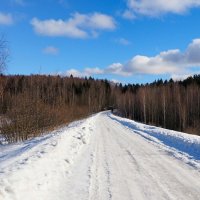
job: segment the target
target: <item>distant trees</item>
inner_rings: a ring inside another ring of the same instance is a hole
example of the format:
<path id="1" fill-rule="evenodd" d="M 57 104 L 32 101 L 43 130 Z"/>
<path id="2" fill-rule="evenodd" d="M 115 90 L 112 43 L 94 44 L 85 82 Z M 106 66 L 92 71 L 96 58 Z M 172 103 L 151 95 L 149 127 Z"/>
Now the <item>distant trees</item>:
<path id="1" fill-rule="evenodd" d="M 150 84 L 143 85 L 133 84 L 124 85 L 120 84 L 113 85 L 106 80 L 94 80 L 92 77 L 83 79 L 71 77 L 49 76 L 40 75 L 22 76 L 5 76 L 1 74 L 0 79 L 0 131 L 9 142 L 13 142 L 27 139 L 41 134 L 58 126 L 102 110 L 109 107 L 114 106 L 122 116 L 142 122 L 176 130 L 184 131 L 190 133 L 200 134 L 200 74 L 180 82 L 158 80 Z"/>
<path id="2" fill-rule="evenodd" d="M 4 123 L 1 128 L 1 132 L 9 142 L 13 142 L 27 139 L 41 134 L 50 129 L 88 115 L 95 112 L 101 111 L 105 107 L 110 104 L 110 100 L 111 90 L 109 82 L 106 80 L 85 79 L 75 78 L 72 76 L 68 78 L 67 77 L 63 78 L 59 76 L 42 76 L 38 75 L 26 76 L 8 76 L 0 75 L 0 118 L 8 119 L 8 123 Z"/>
<path id="3" fill-rule="evenodd" d="M 120 110 L 122 115 L 129 118 L 146 123 L 164 127 L 170 129 L 184 131 L 190 133 L 194 133 L 200 135 L 200 75 L 196 75 L 193 77 L 191 77 L 183 81 L 174 82 L 173 80 L 163 82 L 162 80 L 158 80 L 151 84 L 142 85 L 138 87 L 138 85 L 127 85 L 119 87 L 121 92 L 117 94 L 119 99 L 120 98 L 117 102 L 117 106 Z M 124 97 L 130 99 L 131 99 L 129 103 L 125 103 Z M 128 104 L 132 106 L 127 107 Z"/>

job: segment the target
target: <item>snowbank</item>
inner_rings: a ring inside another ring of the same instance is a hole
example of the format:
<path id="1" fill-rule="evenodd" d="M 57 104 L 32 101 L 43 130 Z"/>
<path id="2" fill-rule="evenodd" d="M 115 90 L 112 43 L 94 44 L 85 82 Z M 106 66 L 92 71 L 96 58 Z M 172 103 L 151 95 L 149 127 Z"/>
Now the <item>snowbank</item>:
<path id="1" fill-rule="evenodd" d="M 198 136 L 175 131 L 162 128 L 143 124 L 141 123 L 135 122 L 135 121 L 119 117 L 108 113 L 108 116 L 112 119 L 132 130 L 133 132 L 142 136 L 151 141 L 155 142 L 160 143 L 160 142 L 179 151 L 187 154 L 192 158 L 196 160 L 200 160 L 200 137 Z"/>

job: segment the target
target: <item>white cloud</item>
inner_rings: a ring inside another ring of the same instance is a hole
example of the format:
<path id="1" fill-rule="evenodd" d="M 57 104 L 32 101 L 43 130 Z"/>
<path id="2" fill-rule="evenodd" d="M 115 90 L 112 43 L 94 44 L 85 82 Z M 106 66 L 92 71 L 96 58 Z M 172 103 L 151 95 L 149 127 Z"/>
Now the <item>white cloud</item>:
<path id="1" fill-rule="evenodd" d="M 200 71 L 196 71 L 194 72 L 190 72 L 186 74 L 184 73 L 180 74 L 182 73 L 178 74 L 172 74 L 171 77 L 174 81 L 184 80 L 188 78 L 189 77 L 194 76 L 196 74 L 200 74 Z"/>
<path id="2" fill-rule="evenodd" d="M 186 54 L 187 59 L 190 63 L 196 65 L 194 64 L 199 64 L 200 62 L 200 39 L 194 39 L 192 43 L 190 44 L 189 44 Z"/>
<path id="3" fill-rule="evenodd" d="M 141 75 L 146 74 L 150 75 L 153 74 L 158 75 L 163 74 L 167 74 L 173 76 L 173 78 L 184 77 L 190 75 L 195 72 L 193 70 L 197 71 L 200 70 L 200 39 L 194 39 L 188 46 L 184 52 L 182 52 L 178 49 L 164 51 L 159 53 L 159 54 L 152 57 L 145 56 L 141 55 L 137 55 L 124 64 L 120 63 L 114 63 L 103 69 L 97 68 L 87 68 L 82 71 L 78 71 L 74 69 L 67 71 L 67 75 L 74 74 L 72 75 L 82 77 L 87 76 L 91 76 L 95 74 L 112 74 L 124 76 Z"/>
<path id="4" fill-rule="evenodd" d="M 191 74 L 172 74 L 171 78 L 175 81 L 185 80 L 186 79 L 191 76 L 193 75 Z"/>
<path id="5" fill-rule="evenodd" d="M 75 69 L 69 69 L 71 70 L 67 70 L 66 73 L 63 74 L 69 76 L 73 75 L 75 77 L 82 77 L 86 76 L 79 71 Z"/>
<path id="6" fill-rule="evenodd" d="M 153 17 L 158 16 L 169 13 L 178 14 L 182 14 L 188 11 L 192 8 L 199 7 L 200 5 L 200 0 L 156 0 L 127 0 L 127 5 L 130 13 L 131 10 L 134 16 L 134 14 L 136 14 L 148 16 L 152 16 Z"/>
<path id="7" fill-rule="evenodd" d="M 94 68 L 86 68 L 82 71 L 81 71 L 74 69 L 67 70 L 65 74 L 68 76 L 73 75 L 75 77 L 90 77 L 88 76 L 103 74 L 104 72 L 104 71 L 96 67 Z"/>
<path id="8" fill-rule="evenodd" d="M 98 74 L 103 74 L 103 70 L 100 69 L 96 67 L 97 68 L 85 68 L 84 72 L 82 72 L 88 76 L 95 74 L 97 75 Z"/>
<path id="9" fill-rule="evenodd" d="M 66 22 L 60 19 L 61 20 L 53 20 L 55 19 L 46 20 L 42 21 L 36 18 L 32 19 L 31 23 L 33 26 L 36 33 L 40 35 L 49 36 L 63 36 L 77 38 L 83 38 L 87 37 L 87 33 L 77 27 L 71 22 Z"/>
<path id="10" fill-rule="evenodd" d="M 51 55 L 57 55 L 59 52 L 58 48 L 51 46 L 47 46 L 47 47 L 43 49 L 43 53 Z"/>
<path id="11" fill-rule="evenodd" d="M 200 68 L 200 39 L 194 39 L 191 44 L 189 44 L 185 52 L 182 52 L 178 49 L 165 51 L 153 57 L 142 56 L 140 55 L 135 56 L 126 63 L 124 64 L 119 63 L 115 63 L 108 67 L 107 71 L 114 74 L 125 75 L 146 74 L 180 74 L 180 71 L 185 72 L 187 71 L 192 67 Z"/>
<path id="12" fill-rule="evenodd" d="M 104 72 L 107 73 L 115 74 L 125 76 L 127 76 L 132 75 L 128 72 L 125 72 L 123 69 L 124 66 L 120 63 L 114 63 L 112 64 L 105 69 Z"/>
<path id="13" fill-rule="evenodd" d="M 64 73 L 60 73 L 60 75 L 65 75 L 70 76 L 71 74 L 76 77 L 83 77 L 87 76 L 87 77 L 95 75 L 106 74 L 110 74 L 123 76 L 144 75 L 144 74 L 149 75 L 157 75 L 166 74 L 171 76 L 175 80 L 182 80 L 192 75 L 200 73 L 200 39 L 194 39 L 183 52 L 178 49 L 174 49 L 161 52 L 157 55 L 150 57 L 142 55 L 137 55 L 132 58 L 124 64 L 117 62 L 110 65 L 103 69 L 97 67 L 93 68 L 86 68 L 82 70 L 70 69 Z"/>
<path id="14" fill-rule="evenodd" d="M 0 25 L 9 25 L 13 24 L 14 21 L 12 15 L 8 13 L 9 14 L 0 12 Z"/>
<path id="15" fill-rule="evenodd" d="M 131 44 L 132 43 L 128 40 L 124 38 L 120 38 L 116 41 L 120 44 L 126 46 Z"/>
<path id="16" fill-rule="evenodd" d="M 119 80 L 115 79 L 111 79 L 111 82 L 115 84 L 117 84 L 121 83 Z"/>
<path id="17" fill-rule="evenodd" d="M 83 15 L 79 14 L 77 15 L 84 16 L 85 18 L 85 26 L 88 26 L 95 29 L 110 30 L 114 30 L 116 28 L 116 24 L 113 18 L 110 16 L 103 14 L 99 13 L 95 13 L 91 15 Z"/>
<path id="18" fill-rule="evenodd" d="M 60 19 L 56 20 L 55 19 L 41 20 L 34 18 L 31 20 L 31 24 L 37 34 L 48 36 L 62 36 L 76 38 L 98 37 L 98 31 L 103 30 L 114 30 L 116 27 L 116 23 L 114 19 L 110 16 L 100 13 L 87 14 L 74 13 L 69 19 L 65 20 Z"/>

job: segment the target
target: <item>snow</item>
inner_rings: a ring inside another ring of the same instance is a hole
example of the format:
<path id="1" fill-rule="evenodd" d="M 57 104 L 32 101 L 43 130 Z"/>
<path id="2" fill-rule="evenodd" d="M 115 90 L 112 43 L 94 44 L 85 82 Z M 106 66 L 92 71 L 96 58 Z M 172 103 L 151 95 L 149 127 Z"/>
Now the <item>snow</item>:
<path id="1" fill-rule="evenodd" d="M 136 122 L 128 119 L 122 118 L 109 114 L 109 117 L 114 120 L 123 125 L 131 130 L 135 133 L 154 143 L 154 144 L 157 143 L 157 145 L 162 145 L 165 150 L 172 154 L 176 157 L 184 160 L 189 164 L 194 166 L 195 167 L 200 168 L 200 162 L 197 161 L 200 160 L 200 137 L 195 135 L 191 135 L 181 132 L 179 132 L 162 128 L 153 126 L 151 126 Z"/>
<path id="2" fill-rule="evenodd" d="M 141 200 L 146 199 L 189 199 L 200 199 L 200 137 L 147 125 L 112 115 L 110 112 L 103 112 L 92 116 L 84 120 L 78 121 L 44 136 L 40 137 L 21 143 L 9 145 L 0 145 L 0 199 L 4 200 L 61 200 L 66 199 L 75 200 L 79 199 L 100 200 L 108 199 L 121 200 L 137 199 Z"/>

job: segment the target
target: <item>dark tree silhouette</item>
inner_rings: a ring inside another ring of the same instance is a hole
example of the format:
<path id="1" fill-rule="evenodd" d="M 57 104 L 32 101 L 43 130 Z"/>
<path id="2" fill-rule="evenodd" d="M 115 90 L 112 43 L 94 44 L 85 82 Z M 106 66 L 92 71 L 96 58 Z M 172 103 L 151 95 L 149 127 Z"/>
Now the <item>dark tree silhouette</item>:
<path id="1" fill-rule="evenodd" d="M 13 142 L 23 140 L 39 135 L 58 126 L 89 115 L 102 110 L 106 109 L 116 108 L 119 115 L 138 121 L 171 129 L 200 135 L 200 75 L 196 75 L 185 80 L 176 82 L 172 80 L 166 81 L 158 80 L 150 84 L 141 85 L 130 84 L 126 85 L 118 84 L 115 85 L 106 80 L 96 80 L 90 77 L 82 79 L 71 76 L 69 77 L 33 75 L 29 76 L 5 76 L 1 74 L 0 79 L 0 133 L 4 135 L 8 142 Z"/>

